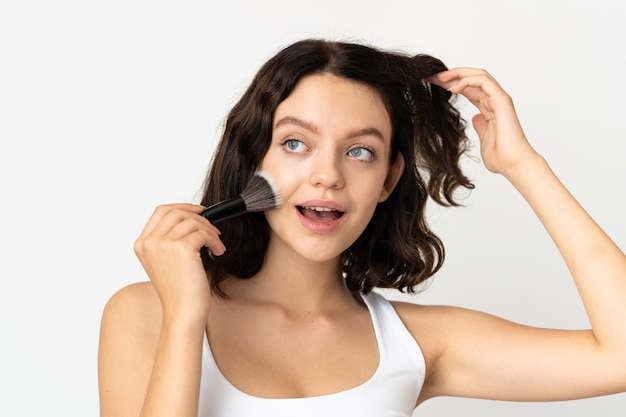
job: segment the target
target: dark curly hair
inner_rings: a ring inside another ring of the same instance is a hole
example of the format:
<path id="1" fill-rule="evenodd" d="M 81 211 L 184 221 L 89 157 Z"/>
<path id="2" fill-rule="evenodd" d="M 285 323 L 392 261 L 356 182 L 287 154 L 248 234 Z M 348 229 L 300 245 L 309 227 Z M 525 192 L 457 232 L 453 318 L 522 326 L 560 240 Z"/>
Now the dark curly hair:
<path id="1" fill-rule="evenodd" d="M 396 187 L 387 200 L 379 204 L 369 224 L 361 235 L 343 254 L 343 272 L 349 289 L 366 293 L 377 287 L 413 292 L 416 286 L 430 277 L 442 266 L 445 255 L 443 243 L 430 229 L 424 217 L 428 196 L 441 205 L 458 205 L 453 196 L 455 188 L 462 186 L 471 189 L 473 185 L 460 169 L 459 160 L 469 146 L 465 131 L 466 124 L 453 104 L 451 93 L 426 81 L 428 77 L 447 69 L 441 61 L 431 56 L 422 54 L 413 56 L 400 52 L 386 51 L 362 44 L 314 39 L 307 39 L 288 45 L 263 65 L 244 94 L 228 115 L 223 133 L 206 179 L 201 204 L 208 205 L 240 194 L 262 161 L 271 142 L 273 119 L 277 106 L 289 96 L 300 79 L 311 74 L 328 73 L 367 85 L 379 94 L 390 116 L 392 128 L 391 162 L 401 153 L 405 161 L 404 171 Z M 211 257 L 205 248 L 200 252 L 214 293 L 226 296 L 219 285 L 228 277 L 250 278 L 262 268 L 269 241 L 269 226 L 263 213 L 253 213 L 224 222 L 220 226 L 222 239 L 229 251 L 219 257 Z"/>

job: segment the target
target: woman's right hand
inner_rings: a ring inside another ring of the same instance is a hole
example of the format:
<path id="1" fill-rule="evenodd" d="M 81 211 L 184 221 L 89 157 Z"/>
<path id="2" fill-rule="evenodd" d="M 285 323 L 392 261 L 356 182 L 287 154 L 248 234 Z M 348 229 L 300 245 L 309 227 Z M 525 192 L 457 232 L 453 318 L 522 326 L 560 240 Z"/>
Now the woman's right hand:
<path id="1" fill-rule="evenodd" d="M 219 237 L 219 230 L 199 214 L 205 207 L 189 204 L 170 204 L 157 207 L 135 243 L 134 249 L 137 256 L 157 291 L 162 304 L 164 319 L 181 315 L 202 320 L 206 320 L 210 306 L 211 290 L 200 256 L 200 250 L 204 245 L 216 256 L 222 255 L 226 249 Z"/>

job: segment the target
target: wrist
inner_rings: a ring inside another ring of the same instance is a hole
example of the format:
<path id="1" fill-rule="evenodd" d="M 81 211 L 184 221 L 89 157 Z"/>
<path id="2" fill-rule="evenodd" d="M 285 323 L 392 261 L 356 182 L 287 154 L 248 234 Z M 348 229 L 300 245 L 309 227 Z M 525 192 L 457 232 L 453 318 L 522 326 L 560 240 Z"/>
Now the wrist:
<path id="1" fill-rule="evenodd" d="M 200 308 L 196 309 L 187 308 L 185 309 L 164 309 L 163 314 L 162 325 L 163 329 L 169 329 L 176 332 L 187 332 L 191 333 L 198 332 L 204 332 L 208 318 L 208 311 Z"/>
<path id="2" fill-rule="evenodd" d="M 542 174 L 546 169 L 550 170 L 546 160 L 541 155 L 534 151 L 519 160 L 513 165 L 502 171 L 502 175 L 511 183 L 516 186 L 520 185 L 527 180 L 531 180 L 537 176 Z"/>

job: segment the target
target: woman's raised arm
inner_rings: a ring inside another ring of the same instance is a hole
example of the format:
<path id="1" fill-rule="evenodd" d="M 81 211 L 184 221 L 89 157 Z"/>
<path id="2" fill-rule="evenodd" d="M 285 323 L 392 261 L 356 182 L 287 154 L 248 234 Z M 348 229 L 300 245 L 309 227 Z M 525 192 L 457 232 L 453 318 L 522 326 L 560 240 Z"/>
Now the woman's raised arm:
<path id="1" fill-rule="evenodd" d="M 481 142 L 481 155 L 487 168 L 506 177 L 530 205 L 558 248 L 577 286 L 591 324 L 590 331 L 567 331 L 536 329 L 512 323 L 484 314 L 458 309 L 443 309 L 432 316 L 447 335 L 442 336 L 429 393 L 424 395 L 455 395 L 499 399 L 534 401 L 578 398 L 626 391 L 626 256 L 586 212 L 554 174 L 545 160 L 529 144 L 520 125 L 511 98 L 485 70 L 458 68 L 441 73 L 430 79 L 432 83 L 464 96 L 478 108 L 479 112 L 472 120 Z"/>

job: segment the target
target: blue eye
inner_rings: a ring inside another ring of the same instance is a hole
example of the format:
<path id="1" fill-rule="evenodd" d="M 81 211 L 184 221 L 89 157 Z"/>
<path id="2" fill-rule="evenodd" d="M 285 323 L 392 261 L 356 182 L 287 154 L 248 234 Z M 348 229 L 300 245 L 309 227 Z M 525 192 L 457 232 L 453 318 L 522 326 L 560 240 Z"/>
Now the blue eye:
<path id="1" fill-rule="evenodd" d="M 358 159 L 362 161 L 368 162 L 374 159 L 374 154 L 371 150 L 364 147 L 357 147 L 353 148 L 348 151 L 348 155 L 354 158 Z"/>
<path id="2" fill-rule="evenodd" d="M 305 151 L 306 149 L 306 145 L 302 142 L 298 140 L 294 139 L 286 139 L 282 144 L 282 145 L 288 152 L 293 153 L 300 153 Z"/>

